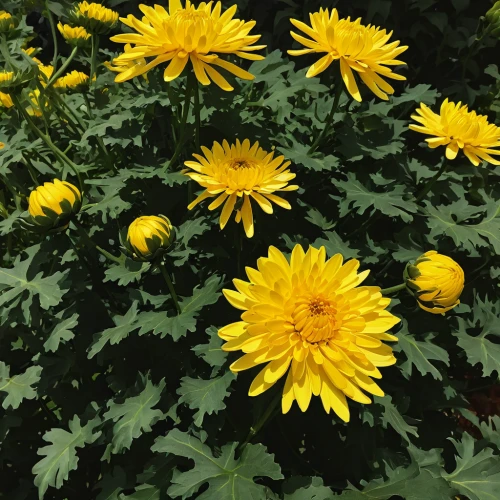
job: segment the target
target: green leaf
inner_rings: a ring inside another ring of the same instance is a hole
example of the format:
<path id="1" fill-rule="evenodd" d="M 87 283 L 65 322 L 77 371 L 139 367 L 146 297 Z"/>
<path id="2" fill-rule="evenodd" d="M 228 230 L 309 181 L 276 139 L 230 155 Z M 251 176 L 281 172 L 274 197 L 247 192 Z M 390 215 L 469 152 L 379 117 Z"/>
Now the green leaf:
<path id="1" fill-rule="evenodd" d="M 284 495 L 284 500 L 333 500 L 335 497 L 331 489 L 323 485 L 323 480 L 319 477 L 311 477 L 311 484 L 308 486 L 299 488 L 292 493 Z"/>
<path id="2" fill-rule="evenodd" d="M 209 414 L 216 413 L 226 408 L 224 400 L 229 394 L 228 389 L 231 383 L 236 377 L 232 372 L 228 371 L 221 377 L 205 380 L 199 378 L 183 377 L 181 380 L 181 385 L 176 392 L 180 396 L 179 403 L 184 403 L 188 404 L 190 409 L 198 409 L 194 416 L 194 422 L 198 427 L 202 426 L 204 415 Z"/>
<path id="3" fill-rule="evenodd" d="M 0 392 L 6 392 L 7 395 L 1 404 L 4 409 L 11 407 L 16 410 L 24 399 L 32 400 L 37 396 L 37 392 L 32 386 L 39 382 L 42 369 L 40 366 L 30 366 L 24 373 L 10 377 L 10 367 L 5 364 L 4 362 L 0 361 Z"/>
<path id="4" fill-rule="evenodd" d="M 65 343 L 66 342 L 74 338 L 74 334 L 71 330 L 75 328 L 78 324 L 79 315 L 76 313 L 70 317 L 58 322 L 52 331 L 49 337 L 44 344 L 45 351 L 49 351 L 56 352 L 58 349 L 61 342 Z M 60 316 L 59 314 L 55 317 L 60 320 Z"/>
<path id="5" fill-rule="evenodd" d="M 456 447 L 458 454 L 456 457 L 456 468 L 452 473 L 448 474 L 443 470 L 443 476 L 446 481 L 461 494 L 472 500 L 491 500 L 499 498 L 500 494 L 500 458 L 493 454 L 492 448 L 484 448 L 478 453 L 474 455 L 474 439 L 468 434 L 464 432 L 461 442 L 450 438 L 450 440 Z"/>
<path id="6" fill-rule="evenodd" d="M 332 155 L 328 155 L 325 157 L 316 153 L 313 155 L 309 155 L 310 146 L 294 141 L 290 147 L 285 147 L 281 146 L 277 148 L 286 158 L 290 160 L 295 164 L 301 164 L 307 169 L 315 172 L 328 171 L 336 171 L 340 165 L 340 159 Z"/>
<path id="7" fill-rule="evenodd" d="M 314 247 L 325 246 L 328 256 L 330 257 L 338 253 L 342 254 L 345 259 L 355 258 L 359 258 L 359 251 L 355 249 L 350 248 L 346 242 L 334 231 L 329 231 L 324 233 L 324 235 L 327 239 L 322 238 L 318 238 L 313 244 Z"/>
<path id="8" fill-rule="evenodd" d="M 89 350 L 88 357 L 90 359 L 92 358 L 104 348 L 108 342 L 111 346 L 119 343 L 140 326 L 137 321 L 138 320 L 138 316 L 137 312 L 138 302 L 135 300 L 130 308 L 124 316 L 117 315 L 112 318 L 116 326 L 105 330 L 94 335 L 93 339 L 94 341 Z"/>
<path id="9" fill-rule="evenodd" d="M 40 500 L 44 497 L 45 493 L 50 485 L 60 490 L 64 481 L 68 479 L 70 471 L 77 469 L 78 460 L 76 448 L 82 448 L 87 444 L 91 444 L 101 435 L 101 431 L 94 432 L 95 428 L 100 425 L 101 421 L 98 416 L 90 421 L 85 426 L 81 426 L 79 417 L 76 414 L 68 424 L 70 432 L 60 428 L 54 428 L 46 432 L 43 437 L 43 440 L 52 444 L 39 449 L 37 454 L 45 457 L 32 468 L 32 473 L 36 476 L 34 482 L 38 489 Z"/>
<path id="10" fill-rule="evenodd" d="M 447 366 L 449 366 L 449 356 L 446 350 L 433 343 L 432 339 L 436 336 L 432 333 L 427 333 L 422 336 L 422 340 L 417 340 L 414 335 L 409 333 L 407 322 L 403 321 L 402 329 L 398 333 L 398 344 L 393 348 L 397 351 L 403 351 L 407 358 L 407 360 L 399 366 L 407 379 L 412 376 L 413 366 L 424 376 L 429 373 L 437 380 L 442 380 L 442 374 L 430 361 L 442 361 Z"/>
<path id="11" fill-rule="evenodd" d="M 145 262 L 138 262 L 126 257 L 121 265 L 113 265 L 105 271 L 106 278 L 102 281 L 106 282 L 110 281 L 117 282 L 121 286 L 126 286 L 133 282 L 138 281 L 141 279 L 143 273 L 147 272 L 150 268 L 152 264 Z"/>
<path id="12" fill-rule="evenodd" d="M 116 454 L 130 448 L 133 440 L 139 437 L 145 432 L 151 432 L 153 425 L 159 420 L 164 418 L 163 412 L 158 409 L 153 409 L 156 404 L 160 401 L 161 394 L 165 386 L 164 378 L 156 387 L 149 379 L 143 379 L 143 384 L 145 380 L 145 387 L 139 395 L 125 399 L 123 403 L 108 402 L 108 406 L 109 410 L 103 416 L 105 422 L 110 421 L 115 422 L 113 428 L 113 436 L 111 444 L 111 453 Z"/>
<path id="13" fill-rule="evenodd" d="M 161 500 L 161 490 L 156 487 L 156 486 L 148 484 L 144 484 L 139 486 L 138 486 L 132 494 L 128 495 L 120 494 L 119 500 Z"/>
<path id="14" fill-rule="evenodd" d="M 178 341 L 182 337 L 186 335 L 188 331 L 193 332 L 196 330 L 196 318 L 203 307 L 213 304 L 219 299 L 222 282 L 222 278 L 216 275 L 212 275 L 201 288 L 197 286 L 193 291 L 193 295 L 188 298 L 183 298 L 179 302 L 182 311 L 179 315 L 168 317 L 166 312 L 146 312 L 142 313 L 138 316 L 137 321 L 140 327 L 139 335 L 143 335 L 150 332 L 154 334 L 160 334 L 161 338 L 170 335 L 174 341 Z"/>
<path id="15" fill-rule="evenodd" d="M 177 229 L 176 240 L 176 245 L 173 250 L 169 251 L 169 257 L 175 259 L 175 266 L 182 266 L 189 258 L 189 256 L 197 253 L 197 251 L 189 244 L 193 238 L 201 235 L 211 227 L 206 222 L 207 218 L 203 216 L 198 218 L 186 221 Z"/>
<path id="16" fill-rule="evenodd" d="M 345 194 L 345 198 L 340 200 L 339 211 L 340 217 L 343 217 L 355 209 L 359 215 L 363 215 L 368 209 L 373 208 L 368 215 L 372 214 L 377 211 L 392 217 L 399 217 L 405 222 L 411 222 L 413 218 L 412 214 L 417 212 L 417 205 L 412 201 L 403 198 L 406 194 L 404 185 L 395 185 L 392 190 L 381 193 L 368 190 L 366 187 L 357 180 L 354 174 L 347 173 L 348 181 L 335 180 L 335 186 Z"/>
<path id="17" fill-rule="evenodd" d="M 209 344 L 201 344 L 191 348 L 194 352 L 211 366 L 215 368 L 221 367 L 225 362 L 228 352 L 222 350 L 221 347 L 224 341 L 218 336 L 218 329 L 214 327 L 210 327 L 205 331 L 209 336 Z"/>
<path id="18" fill-rule="evenodd" d="M 388 424 L 409 443 L 411 442 L 408 434 L 412 434 L 413 436 L 418 437 L 417 427 L 409 425 L 405 420 L 392 401 L 392 397 L 388 395 L 374 398 L 376 403 L 382 405 L 384 409 L 382 415 L 382 426 L 387 429 Z"/>
<path id="19" fill-rule="evenodd" d="M 268 477 L 275 480 L 283 479 L 279 466 L 274 461 L 274 455 L 268 454 L 265 447 L 261 444 L 255 445 L 247 444 L 239 458 L 234 459 L 237 443 L 227 444 L 222 447 L 220 456 L 214 457 L 209 447 L 196 438 L 177 429 L 173 429 L 164 437 L 158 438 L 151 450 L 162 453 L 169 453 L 194 460 L 195 467 L 184 472 L 176 471 L 172 479 L 172 485 L 168 490 L 168 494 L 174 498 L 181 497 L 185 499 L 195 495 L 203 484 L 208 483 L 208 489 L 195 497 L 199 500 L 265 500 L 265 488 L 253 481 L 254 477 Z"/>

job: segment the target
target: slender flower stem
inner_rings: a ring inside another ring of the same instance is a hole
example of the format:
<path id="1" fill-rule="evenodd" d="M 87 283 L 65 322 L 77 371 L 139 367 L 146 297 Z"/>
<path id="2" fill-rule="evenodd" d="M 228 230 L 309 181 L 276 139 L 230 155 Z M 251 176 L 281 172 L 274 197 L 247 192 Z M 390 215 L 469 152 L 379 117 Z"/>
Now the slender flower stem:
<path id="1" fill-rule="evenodd" d="M 246 446 L 255 436 L 259 432 L 269 419 L 275 412 L 282 398 L 282 394 L 281 391 L 278 391 L 264 413 L 260 417 L 255 426 L 252 426 L 244 442 L 238 446 L 238 450 L 243 450 Z"/>
<path id="2" fill-rule="evenodd" d="M 79 233 L 83 239 L 84 243 L 90 248 L 94 248 L 98 251 L 105 257 L 110 260 L 118 264 L 122 265 L 122 259 L 113 255 L 95 243 L 85 229 L 81 226 L 79 222 L 73 220 L 73 222 Z"/>
<path id="3" fill-rule="evenodd" d="M 385 295 L 397 292 L 405 288 L 406 287 L 406 283 L 404 283 L 388 288 L 380 290 L 382 294 Z"/>
<path id="4" fill-rule="evenodd" d="M 194 91 L 194 103 L 195 125 L 195 147 L 197 152 L 199 152 L 200 146 L 200 140 L 201 118 L 200 95 L 199 97 L 200 89 L 197 81 L 195 78 Z"/>
<path id="5" fill-rule="evenodd" d="M 56 28 L 54 20 L 48 4 L 48 0 L 45 0 L 45 7 L 47 11 L 47 15 L 51 29 L 52 39 L 53 37 L 54 52 L 52 61 L 52 65 L 55 71 L 56 68 L 58 56 L 58 43 L 56 33 Z"/>
<path id="6" fill-rule="evenodd" d="M 91 59 L 91 73 L 89 79 L 89 88 L 90 88 L 95 77 L 97 80 L 97 58 L 99 47 L 99 36 L 94 34 L 92 36 Z M 94 83 L 94 93 L 96 87 Z"/>
<path id="7" fill-rule="evenodd" d="M 168 272 L 165 266 L 164 262 L 161 262 L 159 266 L 161 272 L 164 278 L 172 298 L 175 304 L 175 308 L 176 308 L 178 314 L 181 314 L 181 309 L 178 302 L 178 298 L 173 285 L 172 281 Z"/>
<path id="8" fill-rule="evenodd" d="M 420 201 L 424 198 L 434 185 L 441 176 L 449 168 L 449 164 L 445 155 L 442 163 L 440 168 L 438 171 L 428 182 L 417 195 L 415 199 L 416 203 Z"/>
<path id="9" fill-rule="evenodd" d="M 74 47 L 72 51 L 64 63 L 58 71 L 52 75 L 47 84 L 45 88 L 45 92 L 49 89 L 67 68 L 70 64 L 77 54 L 78 50 L 78 47 Z"/>
<path id="10" fill-rule="evenodd" d="M 38 181 L 36 172 L 31 162 L 31 160 L 23 155 L 24 161 L 27 168 L 32 179 L 35 184 L 35 185 L 39 186 L 40 184 Z"/>
<path id="11" fill-rule="evenodd" d="M 344 87 L 340 79 L 336 79 L 335 88 L 335 93 L 331 110 L 324 123 L 324 126 L 322 131 L 318 136 L 308 151 L 308 156 L 315 152 L 318 147 L 321 143 L 324 138 L 330 130 L 334 115 L 338 108 L 341 95 Z"/>

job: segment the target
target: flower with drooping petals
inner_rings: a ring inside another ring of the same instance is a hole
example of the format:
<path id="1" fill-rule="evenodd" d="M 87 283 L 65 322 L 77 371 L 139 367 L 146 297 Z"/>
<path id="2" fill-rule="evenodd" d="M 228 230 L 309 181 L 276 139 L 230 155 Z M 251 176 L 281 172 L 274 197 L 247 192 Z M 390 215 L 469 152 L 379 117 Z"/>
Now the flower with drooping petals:
<path id="1" fill-rule="evenodd" d="M 467 105 L 457 104 L 445 99 L 441 106 L 439 115 L 435 113 L 423 103 L 416 110 L 417 114 L 412 115 L 412 119 L 420 124 L 410 124 L 409 128 L 414 131 L 433 136 L 425 140 L 431 149 L 446 145 L 446 158 L 452 160 L 456 158 L 461 148 L 473 165 L 478 166 L 482 160 L 500 166 L 500 161 L 490 155 L 500 155 L 500 150 L 492 149 L 500 146 L 500 128 L 489 122 L 487 116 L 479 115 L 474 111 L 469 111 Z"/>
<path id="2" fill-rule="evenodd" d="M 54 84 L 54 88 L 57 88 L 63 91 L 81 91 L 87 88 L 89 84 L 89 76 L 81 71 L 74 70 L 57 79 Z"/>
<path id="3" fill-rule="evenodd" d="M 312 396 L 319 396 L 327 413 L 332 409 L 342 420 L 349 421 L 349 410 L 346 396 L 360 403 L 371 403 L 370 399 L 363 391 L 382 397 L 384 391 L 371 379 L 383 376 L 377 368 L 393 365 L 396 361 L 392 351 L 383 341 L 398 341 L 396 337 L 385 332 L 401 320 L 386 310 L 391 300 L 383 297 L 378 286 L 359 286 L 370 271 L 357 272 L 360 264 L 355 258 L 343 264 L 343 257 L 339 253 L 327 260 L 325 248 L 310 247 L 306 254 L 298 243 L 292 251 L 290 261 L 275 247 L 269 247 L 268 257 L 257 260 L 258 270 L 246 267 L 249 282 L 233 279 L 237 291 L 223 290 L 225 297 L 236 308 L 242 310 L 241 321 L 227 325 L 217 333 L 227 342 L 221 347 L 225 351 L 241 351 L 245 354 L 231 365 L 230 370 L 237 372 L 265 364 L 251 384 L 249 395 L 256 396 L 266 391 L 287 373 L 282 399 L 282 412 L 287 413 L 295 400 L 303 412 L 309 407 Z"/>
<path id="4" fill-rule="evenodd" d="M 212 149 L 201 147 L 205 156 L 196 154 L 192 155 L 199 161 L 186 161 L 185 165 L 195 172 L 183 171 L 186 175 L 206 189 L 188 206 L 189 210 L 193 209 L 196 205 L 207 198 L 217 197 L 207 208 L 212 211 L 224 204 L 220 219 L 221 230 L 225 227 L 232 213 L 236 209 L 236 223 L 243 221 L 244 230 L 249 239 L 254 235 L 254 226 L 251 199 L 259 205 L 263 211 L 269 214 L 273 212 L 272 202 L 285 209 L 291 209 L 291 203 L 273 193 L 283 191 L 292 191 L 298 189 L 298 185 L 288 185 L 288 182 L 296 177 L 288 168 L 291 162 L 284 162 L 284 156 L 274 157 L 274 153 L 269 153 L 260 148 L 258 141 L 251 145 L 250 140 L 246 139 L 242 142 L 236 139 L 236 144 L 230 145 L 225 139 L 222 144 L 214 142 Z"/>
<path id="5" fill-rule="evenodd" d="M 126 60 L 115 58 L 111 62 L 105 61 L 103 65 L 111 71 L 118 73 L 122 73 L 126 71 L 136 65 L 141 65 L 146 66 L 147 62 L 145 58 L 133 60 Z M 132 48 L 131 44 L 125 44 L 124 49 L 124 53 L 130 52 Z M 142 74 L 143 78 L 148 82 L 147 72 Z"/>
<path id="6" fill-rule="evenodd" d="M 82 47 L 86 46 L 91 35 L 87 32 L 85 28 L 81 26 L 73 27 L 67 24 L 63 25 L 60 21 L 57 26 L 59 31 L 63 37 L 70 45 L 78 47 Z"/>
<path id="7" fill-rule="evenodd" d="M 261 36 L 248 34 L 255 25 L 255 21 L 246 22 L 239 19 L 233 19 L 237 6 L 233 5 L 221 15 L 221 2 L 202 2 L 196 7 L 188 0 L 183 8 L 180 0 L 170 0 L 168 10 L 158 4 L 153 7 L 142 4 L 138 6 L 144 15 L 141 21 L 132 15 L 120 19 L 123 23 L 138 32 L 131 34 L 127 33 L 114 36 L 110 40 L 120 43 L 133 44 L 132 49 L 123 53 L 115 59 L 115 65 L 132 61 L 134 65 L 116 76 L 115 82 L 123 82 L 143 74 L 159 64 L 169 62 L 164 72 L 164 81 L 171 81 L 180 76 L 190 60 L 197 79 L 203 85 L 209 85 L 212 79 L 223 90 L 230 91 L 234 89 L 215 67 L 219 67 L 243 79 L 252 80 L 255 76 L 222 58 L 221 55 L 233 54 L 246 59 L 259 60 L 264 58 L 252 52 L 264 48 L 264 45 L 253 45 Z M 143 58 L 155 58 L 144 66 Z"/>
<path id="8" fill-rule="evenodd" d="M 445 255 L 440 254 L 436 251 L 432 250 L 425 253 L 418 258 L 414 264 L 409 264 L 405 271 L 405 276 L 407 288 L 415 297 L 421 309 L 434 314 L 443 314 L 457 306 L 460 302 L 459 298 L 464 288 L 464 272 L 460 265 L 451 258 Z"/>
<path id="9" fill-rule="evenodd" d="M 395 59 L 406 50 L 408 46 L 400 46 L 400 41 L 388 42 L 393 34 L 374 26 L 361 24 L 361 18 L 351 22 L 350 17 L 343 19 L 339 19 L 338 11 L 321 8 L 319 12 L 310 14 L 311 27 L 295 18 L 290 20 L 293 25 L 311 38 L 307 38 L 292 31 L 292 37 L 307 48 L 298 50 L 288 50 L 289 55 L 297 56 L 312 53 L 327 53 L 310 67 L 306 76 L 313 77 L 327 69 L 334 61 L 339 60 L 341 76 L 350 94 L 358 101 L 362 100 L 353 71 L 353 69 L 369 89 L 381 99 L 388 100 L 388 94 L 394 94 L 394 89 L 384 78 L 399 80 L 407 80 L 404 76 L 394 73 L 388 66 L 402 65 L 406 63 Z"/>

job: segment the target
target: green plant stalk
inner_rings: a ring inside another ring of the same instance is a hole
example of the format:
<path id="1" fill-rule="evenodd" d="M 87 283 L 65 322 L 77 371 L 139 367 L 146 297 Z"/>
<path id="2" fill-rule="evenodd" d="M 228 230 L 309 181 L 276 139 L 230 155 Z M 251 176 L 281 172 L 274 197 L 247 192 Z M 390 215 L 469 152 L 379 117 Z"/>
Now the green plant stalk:
<path id="1" fill-rule="evenodd" d="M 94 34 L 92 35 L 91 56 L 91 72 L 89 80 L 89 87 L 91 89 L 94 76 L 97 81 L 97 58 L 99 47 L 99 36 Z M 94 93 L 96 88 L 95 81 L 94 83 Z"/>
<path id="2" fill-rule="evenodd" d="M 342 93 L 344 88 L 343 84 L 338 77 L 335 82 L 335 92 L 332 107 L 324 123 L 324 126 L 322 131 L 318 136 L 308 151 L 308 156 L 315 152 L 320 144 L 331 128 L 331 124 L 333 120 L 334 115 L 338 108 L 340 99 Z"/>
<path id="3" fill-rule="evenodd" d="M 47 83 L 46 87 L 45 88 L 45 93 L 61 75 L 67 68 L 71 63 L 74 58 L 77 54 L 78 50 L 78 47 L 74 47 L 72 51 L 64 63 L 58 71 L 53 74 Z"/>
<path id="4" fill-rule="evenodd" d="M 171 296 L 175 304 L 175 308 L 176 308 L 178 314 L 181 314 L 182 312 L 178 302 L 178 298 L 173 285 L 172 281 L 163 261 L 159 263 L 159 267 L 162 275 L 163 276 L 169 290 Z"/>
<path id="5" fill-rule="evenodd" d="M 72 109 L 56 92 L 52 92 L 50 97 L 53 102 L 57 103 L 56 107 L 64 113 L 66 117 L 70 116 L 72 122 L 76 123 L 80 127 L 82 134 L 86 129 L 85 125 L 79 117 Z M 66 114 L 63 110 L 64 107 L 68 112 Z"/>
<path id="6" fill-rule="evenodd" d="M 406 283 L 402 283 L 402 284 L 397 285 L 389 288 L 383 289 L 382 288 L 380 292 L 384 295 L 391 294 L 397 292 L 406 288 Z"/>
<path id="7" fill-rule="evenodd" d="M 122 260 L 118 257 L 115 256 L 104 249 L 95 243 L 87 232 L 80 224 L 80 223 L 75 220 L 73 222 L 84 242 L 89 248 L 95 248 L 99 252 L 105 257 L 110 260 L 118 264 L 122 265 Z"/>
<path id="8" fill-rule="evenodd" d="M 194 90 L 194 104 L 195 126 L 195 147 L 198 154 L 200 147 L 200 140 L 201 118 L 200 94 L 200 90 L 199 85 L 197 79 L 195 79 Z"/>
<path id="9" fill-rule="evenodd" d="M 38 186 L 41 184 L 38 181 L 37 175 L 35 170 L 30 160 L 23 154 L 23 158 L 26 166 L 35 185 Z"/>
<path id="10" fill-rule="evenodd" d="M 56 29 L 53 17 L 48 4 L 48 0 L 45 0 L 45 7 L 47 11 L 47 16 L 49 21 L 54 47 L 54 52 L 52 62 L 52 66 L 56 69 L 57 62 L 58 56 L 58 45 L 56 33 Z"/>
<path id="11" fill-rule="evenodd" d="M 446 156 L 445 156 L 442 163 L 440 168 L 438 171 L 427 183 L 417 195 L 414 202 L 418 202 L 422 200 L 432 188 L 437 181 L 441 176 L 447 170 L 449 166 Z"/>

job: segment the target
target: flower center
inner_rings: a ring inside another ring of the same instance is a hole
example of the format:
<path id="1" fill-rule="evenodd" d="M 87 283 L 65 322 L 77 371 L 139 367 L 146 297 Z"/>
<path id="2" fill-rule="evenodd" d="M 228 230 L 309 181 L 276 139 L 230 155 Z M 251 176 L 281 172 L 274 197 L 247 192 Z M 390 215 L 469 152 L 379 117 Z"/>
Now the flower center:
<path id="1" fill-rule="evenodd" d="M 202 10 L 197 10 L 191 7 L 190 9 L 178 9 L 171 18 L 178 22 L 186 22 L 191 23 L 209 19 L 208 13 Z"/>
<path id="2" fill-rule="evenodd" d="M 243 158 L 231 158 L 227 163 L 227 167 L 232 170 L 248 169 L 251 168 L 255 167 L 255 162 L 249 159 Z"/>
<path id="3" fill-rule="evenodd" d="M 341 318 L 337 310 L 336 304 L 332 301 L 320 295 L 314 296 L 301 296 L 296 303 L 292 316 L 293 321 L 296 331 L 301 335 L 302 339 L 310 343 L 315 343 L 330 339 L 336 335 L 342 324 Z"/>

